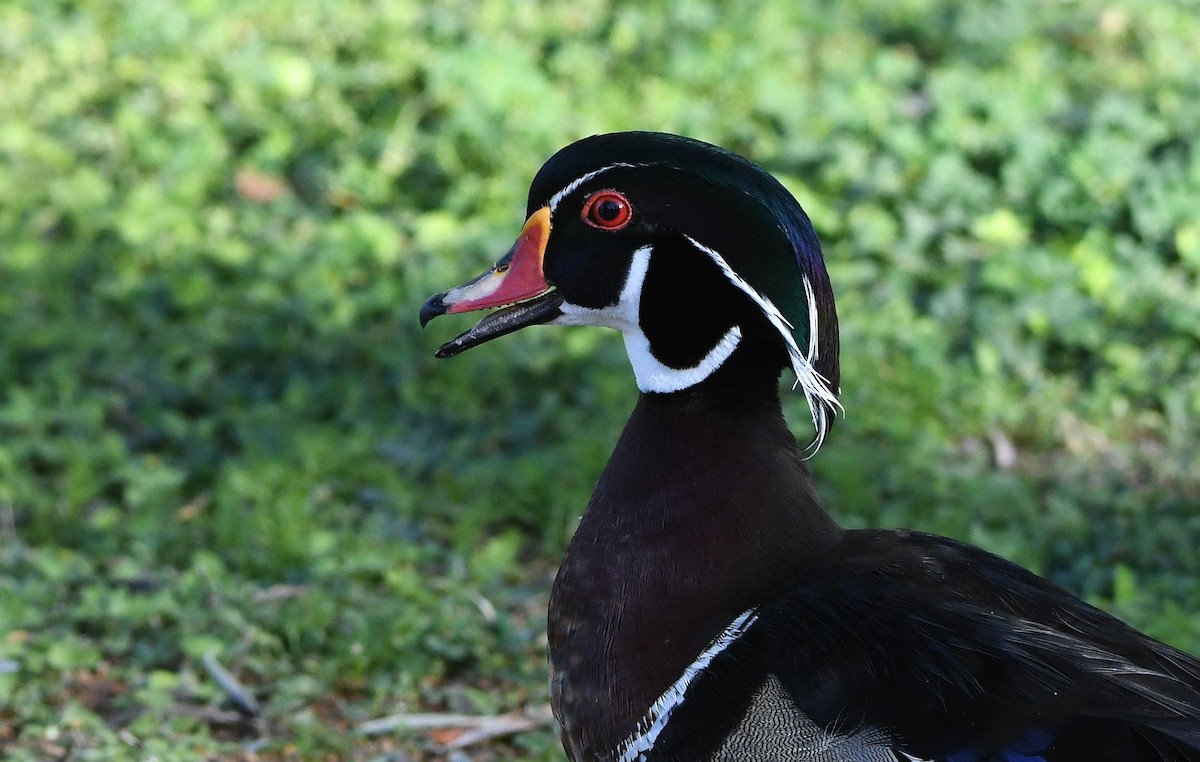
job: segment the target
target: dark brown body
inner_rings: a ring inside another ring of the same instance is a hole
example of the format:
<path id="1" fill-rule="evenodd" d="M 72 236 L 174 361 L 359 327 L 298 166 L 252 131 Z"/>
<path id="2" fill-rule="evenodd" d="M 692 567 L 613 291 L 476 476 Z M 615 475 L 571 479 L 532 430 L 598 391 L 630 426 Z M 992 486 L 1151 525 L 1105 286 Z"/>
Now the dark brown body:
<path id="1" fill-rule="evenodd" d="M 658 696 L 682 674 L 699 652 L 737 615 L 781 592 L 804 568 L 806 559 L 821 555 L 838 540 L 841 531 L 819 506 L 809 483 L 799 447 L 785 425 L 775 399 L 732 411 L 713 405 L 698 395 L 642 395 L 605 469 L 556 579 L 550 605 L 549 630 L 552 701 L 567 745 L 575 759 L 592 759 L 617 747 Z"/>

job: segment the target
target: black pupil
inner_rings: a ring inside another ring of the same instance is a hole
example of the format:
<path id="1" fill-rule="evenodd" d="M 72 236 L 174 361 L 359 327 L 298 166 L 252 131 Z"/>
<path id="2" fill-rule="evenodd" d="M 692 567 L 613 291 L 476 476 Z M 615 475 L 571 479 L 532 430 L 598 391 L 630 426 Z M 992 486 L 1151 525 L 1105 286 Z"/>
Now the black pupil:
<path id="1" fill-rule="evenodd" d="M 596 216 L 601 220 L 605 222 L 612 222 L 620 216 L 622 209 L 622 205 L 620 201 L 610 198 L 606 198 L 599 201 L 595 207 Z"/>

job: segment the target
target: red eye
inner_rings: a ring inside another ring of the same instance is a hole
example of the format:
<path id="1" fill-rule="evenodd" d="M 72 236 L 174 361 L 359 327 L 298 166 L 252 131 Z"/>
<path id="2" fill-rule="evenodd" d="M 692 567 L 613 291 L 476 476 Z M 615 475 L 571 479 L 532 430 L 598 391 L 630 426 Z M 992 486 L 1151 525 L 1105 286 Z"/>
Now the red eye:
<path id="1" fill-rule="evenodd" d="M 613 190 L 604 190 L 594 193 L 585 200 L 581 215 L 583 220 L 593 227 L 608 231 L 614 231 L 622 229 L 630 222 L 632 214 L 632 208 L 627 198 L 620 192 Z"/>

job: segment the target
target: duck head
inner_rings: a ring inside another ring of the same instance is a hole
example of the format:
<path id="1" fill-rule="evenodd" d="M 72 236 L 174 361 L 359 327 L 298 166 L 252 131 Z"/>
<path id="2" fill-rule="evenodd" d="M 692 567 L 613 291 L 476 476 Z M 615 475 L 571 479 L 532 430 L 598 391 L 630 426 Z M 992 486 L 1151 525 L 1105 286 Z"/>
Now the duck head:
<path id="1" fill-rule="evenodd" d="M 421 325 L 442 314 L 499 308 L 437 351 L 444 358 L 524 327 L 539 324 L 607 326 L 621 331 L 641 391 L 667 394 L 714 386 L 768 384 L 775 395 L 780 371 L 790 366 L 811 409 L 818 447 L 831 425 L 838 405 L 838 331 L 834 299 L 816 235 L 803 209 L 781 184 L 757 165 L 719 147 L 674 135 L 640 132 L 591 136 L 561 149 L 537 172 L 530 189 L 526 222 L 513 247 L 492 267 L 470 282 L 431 297 L 421 309 Z"/>

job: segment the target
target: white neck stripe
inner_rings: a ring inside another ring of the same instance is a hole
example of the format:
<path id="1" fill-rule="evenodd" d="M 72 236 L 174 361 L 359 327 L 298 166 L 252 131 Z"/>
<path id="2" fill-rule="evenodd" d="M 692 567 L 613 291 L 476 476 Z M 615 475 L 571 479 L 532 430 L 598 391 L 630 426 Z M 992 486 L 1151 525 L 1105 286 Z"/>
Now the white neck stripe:
<path id="1" fill-rule="evenodd" d="M 707 378 L 731 356 L 741 342 L 742 334 L 740 327 L 735 324 L 697 364 L 689 368 L 677 369 L 666 365 L 653 356 L 648 339 L 642 331 L 626 332 L 624 338 L 627 353 L 633 366 L 639 389 L 644 392 L 669 393 L 680 391 L 693 386 Z"/>
<path id="2" fill-rule="evenodd" d="M 652 749 L 657 738 L 665 728 L 672 712 L 680 705 L 690 684 L 711 663 L 713 659 L 743 635 L 758 618 L 752 609 L 741 614 L 685 669 L 683 673 L 651 706 L 633 734 L 621 745 L 619 762 L 633 762 Z"/>

